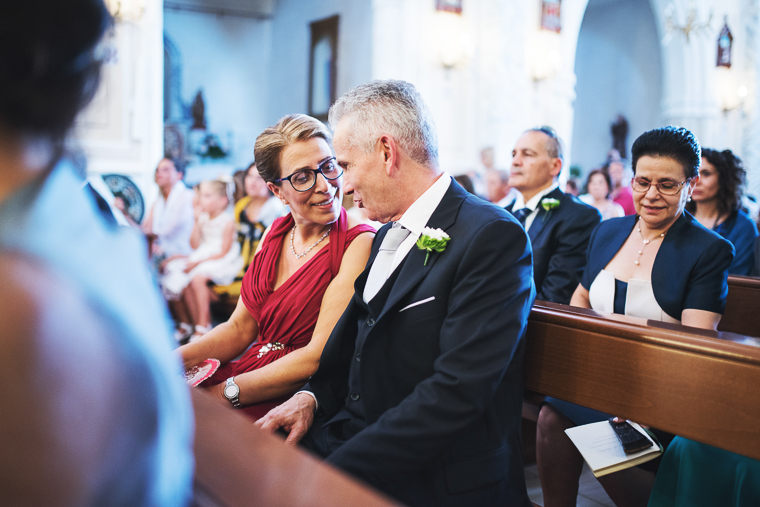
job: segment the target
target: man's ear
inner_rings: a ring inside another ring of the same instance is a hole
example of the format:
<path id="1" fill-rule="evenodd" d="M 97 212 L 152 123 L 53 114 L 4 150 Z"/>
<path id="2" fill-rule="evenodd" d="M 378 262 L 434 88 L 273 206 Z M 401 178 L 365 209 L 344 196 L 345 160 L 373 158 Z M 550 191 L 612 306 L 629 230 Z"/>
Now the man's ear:
<path id="1" fill-rule="evenodd" d="M 387 134 L 382 134 L 378 140 L 377 145 L 377 153 L 380 158 L 385 168 L 386 173 L 391 177 L 397 168 L 399 157 L 398 149 L 399 150 L 397 142 L 393 137 Z"/>
<path id="2" fill-rule="evenodd" d="M 552 167 L 551 174 L 554 179 L 556 179 L 559 175 L 562 169 L 563 164 L 563 160 L 560 158 L 552 158 Z"/>
<path id="3" fill-rule="evenodd" d="M 282 192 L 282 187 L 271 182 L 267 182 L 267 187 L 284 205 L 288 206 L 289 204 Z"/>

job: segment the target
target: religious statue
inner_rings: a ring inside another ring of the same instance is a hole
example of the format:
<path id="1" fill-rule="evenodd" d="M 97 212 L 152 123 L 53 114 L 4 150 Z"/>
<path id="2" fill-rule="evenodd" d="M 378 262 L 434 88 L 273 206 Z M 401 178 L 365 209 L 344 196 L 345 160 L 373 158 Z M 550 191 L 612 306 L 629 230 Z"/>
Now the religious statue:
<path id="1" fill-rule="evenodd" d="M 628 123 L 626 119 L 623 115 L 619 114 L 614 122 L 611 126 L 611 131 L 613 139 L 613 148 L 617 150 L 622 158 L 628 158 L 627 155 L 626 143 L 628 131 Z"/>
<path id="2" fill-rule="evenodd" d="M 199 90 L 196 95 L 191 106 L 193 121 L 191 128 L 193 130 L 206 130 L 205 107 L 202 91 L 203 90 Z"/>

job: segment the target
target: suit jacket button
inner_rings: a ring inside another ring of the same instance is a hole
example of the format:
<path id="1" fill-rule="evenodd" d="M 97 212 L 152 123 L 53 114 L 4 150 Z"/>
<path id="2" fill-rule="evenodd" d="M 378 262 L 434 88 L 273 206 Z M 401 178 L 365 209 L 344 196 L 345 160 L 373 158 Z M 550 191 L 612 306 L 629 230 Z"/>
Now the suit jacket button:
<path id="1" fill-rule="evenodd" d="M 366 322 L 369 327 L 370 327 L 374 326 L 375 322 L 375 320 L 371 318 L 368 318 Z"/>
<path id="2" fill-rule="evenodd" d="M 355 392 L 351 394 L 350 397 L 352 401 L 356 401 L 359 400 L 360 396 L 358 393 Z"/>
<path id="3" fill-rule="evenodd" d="M 360 362 L 361 357 L 361 353 L 360 352 L 355 355 L 355 360 L 358 362 Z"/>

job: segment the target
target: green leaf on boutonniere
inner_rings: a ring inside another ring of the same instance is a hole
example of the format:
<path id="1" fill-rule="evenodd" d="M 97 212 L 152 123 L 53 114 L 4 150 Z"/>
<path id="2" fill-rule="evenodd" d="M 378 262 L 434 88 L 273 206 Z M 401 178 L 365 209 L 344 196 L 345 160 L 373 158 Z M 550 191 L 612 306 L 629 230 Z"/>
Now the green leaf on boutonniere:
<path id="1" fill-rule="evenodd" d="M 426 267 L 430 253 L 434 251 L 440 253 L 444 251 L 450 238 L 447 233 L 440 229 L 435 229 L 425 227 L 422 232 L 415 245 L 421 250 L 426 251 L 426 255 L 424 264 Z"/>

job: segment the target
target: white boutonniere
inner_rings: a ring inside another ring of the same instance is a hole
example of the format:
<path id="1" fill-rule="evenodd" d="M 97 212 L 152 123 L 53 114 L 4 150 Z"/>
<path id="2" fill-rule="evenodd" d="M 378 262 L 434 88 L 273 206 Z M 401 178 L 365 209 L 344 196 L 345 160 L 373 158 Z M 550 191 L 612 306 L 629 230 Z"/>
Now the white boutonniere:
<path id="1" fill-rule="evenodd" d="M 560 202 L 558 199 L 550 198 L 545 198 L 541 200 L 541 205 L 547 213 L 542 220 L 547 220 L 551 215 L 552 211 L 560 206 Z"/>
<path id="2" fill-rule="evenodd" d="M 444 251 L 450 238 L 448 234 L 442 230 L 425 227 L 416 243 L 416 245 L 419 249 L 427 252 L 426 255 L 424 265 L 426 266 L 431 252 L 435 251 L 440 253 Z"/>

